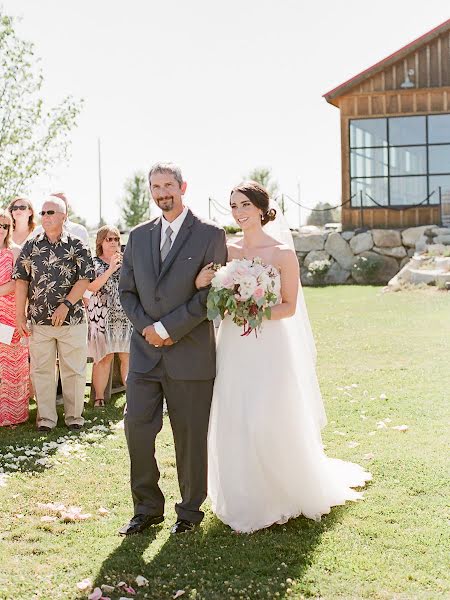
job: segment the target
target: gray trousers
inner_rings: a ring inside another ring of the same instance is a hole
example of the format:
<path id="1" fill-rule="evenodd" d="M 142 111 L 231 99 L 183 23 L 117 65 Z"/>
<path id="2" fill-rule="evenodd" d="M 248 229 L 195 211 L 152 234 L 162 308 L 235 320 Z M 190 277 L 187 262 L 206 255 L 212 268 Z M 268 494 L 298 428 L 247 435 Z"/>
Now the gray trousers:
<path id="1" fill-rule="evenodd" d="M 199 509 L 207 495 L 207 435 L 214 380 L 196 381 L 176 380 L 169 378 L 162 359 L 155 368 L 146 373 L 129 372 L 127 380 L 127 402 L 124 419 L 125 431 L 131 463 L 131 487 L 135 514 L 146 514 L 154 516 L 164 515 L 164 497 L 158 483 L 160 474 L 155 457 L 155 439 L 163 425 L 163 398 L 165 397 L 174 438 L 178 478 L 182 501 L 174 506 L 178 517 L 198 524 L 205 514 Z"/>

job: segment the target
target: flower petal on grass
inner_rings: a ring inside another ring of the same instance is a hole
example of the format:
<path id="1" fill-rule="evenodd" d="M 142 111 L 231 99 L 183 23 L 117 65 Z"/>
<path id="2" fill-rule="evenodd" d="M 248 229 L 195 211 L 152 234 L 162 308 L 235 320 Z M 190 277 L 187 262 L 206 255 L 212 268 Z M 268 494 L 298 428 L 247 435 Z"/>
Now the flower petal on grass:
<path id="1" fill-rule="evenodd" d="M 106 584 L 102 584 L 101 587 L 102 591 L 107 593 L 111 593 L 114 592 L 115 588 L 113 586 Z"/>
<path id="2" fill-rule="evenodd" d="M 381 393 L 383 394 L 380 394 L 379 398 L 383 400 L 387 400 L 388 398 L 388 397 L 385 393 Z"/>
<path id="3" fill-rule="evenodd" d="M 81 591 L 85 591 L 91 588 L 92 586 L 92 581 L 88 578 L 86 578 L 76 584 L 77 588 Z"/>
<path id="4" fill-rule="evenodd" d="M 375 457 L 374 453 L 367 453 L 363 455 L 363 459 L 366 460 L 371 460 Z"/>
<path id="5" fill-rule="evenodd" d="M 42 516 L 40 520 L 42 521 L 40 522 L 53 522 L 57 520 L 57 518 L 58 517 L 54 516 L 44 515 L 46 516 Z"/>
<path id="6" fill-rule="evenodd" d="M 377 429 L 387 429 L 387 426 L 384 421 L 379 421 L 381 422 L 377 422 Z"/>
<path id="7" fill-rule="evenodd" d="M 100 588 L 96 587 L 93 591 L 88 597 L 88 600 L 100 600 L 102 597 L 102 591 Z"/>
<path id="8" fill-rule="evenodd" d="M 400 425 L 396 426 L 391 427 L 393 428 L 391 429 L 396 430 L 403 432 L 407 431 L 409 428 L 409 426 L 407 425 Z"/>
<path id="9" fill-rule="evenodd" d="M 345 432 L 341 432 L 341 431 L 336 430 L 332 432 L 334 433 L 333 434 L 342 436 L 346 436 L 347 434 Z"/>
<path id="10" fill-rule="evenodd" d="M 52 513 L 59 514 L 62 512 L 60 511 L 65 511 L 66 509 L 65 505 L 60 503 L 37 503 L 37 505 L 36 505 L 38 509 Z"/>
<path id="11" fill-rule="evenodd" d="M 100 507 L 98 510 L 98 514 L 102 515 L 100 516 L 105 516 L 109 514 L 110 511 L 106 508 L 104 507 Z"/>
<path id="12" fill-rule="evenodd" d="M 347 445 L 348 447 L 349 448 L 355 448 L 359 446 L 359 443 L 355 441 L 350 441 L 350 443 L 349 441 Z"/>
<path id="13" fill-rule="evenodd" d="M 135 579 L 136 583 L 139 587 L 146 586 L 147 586 L 149 582 L 146 578 L 141 575 L 138 575 Z"/>
<path id="14" fill-rule="evenodd" d="M 180 597 L 185 594 L 185 590 L 177 590 L 174 595 L 173 598 L 174 600 Z"/>

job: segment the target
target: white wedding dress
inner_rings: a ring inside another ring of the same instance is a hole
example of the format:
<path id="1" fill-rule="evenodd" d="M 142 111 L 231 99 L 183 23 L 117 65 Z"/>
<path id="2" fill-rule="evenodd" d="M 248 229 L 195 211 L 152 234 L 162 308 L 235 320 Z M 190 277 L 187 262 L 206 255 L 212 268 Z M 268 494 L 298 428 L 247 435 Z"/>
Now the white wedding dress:
<path id="1" fill-rule="evenodd" d="M 326 420 L 315 370 L 315 358 L 306 336 L 300 333 L 301 321 L 295 316 L 287 319 L 264 322 L 260 333 L 242 337 L 242 329 L 233 323 L 229 316 L 224 319 L 219 328 L 217 342 L 217 372 L 212 403 L 208 439 L 208 492 L 214 513 L 222 521 L 238 532 L 252 532 L 300 515 L 316 520 L 330 512 L 330 507 L 362 498 L 362 493 L 351 488 L 363 486 L 372 476 L 358 465 L 327 457 L 323 449 L 320 431 Z M 297 311 L 305 307 L 302 294 Z M 278 274 L 278 294 L 280 287 L 280 278 Z"/>

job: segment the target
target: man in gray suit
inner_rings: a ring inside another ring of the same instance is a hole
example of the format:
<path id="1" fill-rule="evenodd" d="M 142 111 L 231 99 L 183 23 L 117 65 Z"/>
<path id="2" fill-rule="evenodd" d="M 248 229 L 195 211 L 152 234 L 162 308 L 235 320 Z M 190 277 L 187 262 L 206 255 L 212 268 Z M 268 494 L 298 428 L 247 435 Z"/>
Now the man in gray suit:
<path id="1" fill-rule="evenodd" d="M 130 368 L 127 380 L 127 403 L 125 417 L 125 431 L 131 463 L 131 485 L 135 516 L 118 532 L 122 535 L 135 534 L 164 520 L 164 497 L 158 484 L 160 474 L 155 458 L 155 439 L 162 427 L 163 401 L 165 396 L 174 437 L 178 476 L 182 500 L 176 504 L 177 519 L 171 533 L 190 531 L 205 516 L 200 507 L 207 495 L 207 433 L 215 370 L 215 340 L 213 324 L 206 320 L 206 302 L 208 289 L 196 290 L 195 279 L 200 270 L 208 263 L 225 263 L 227 254 L 225 233 L 221 228 L 194 215 L 182 202 L 186 187 L 179 168 L 171 163 L 156 163 L 149 172 L 150 191 L 155 202 L 162 211 L 163 215 L 132 229 L 124 254 L 119 289 L 122 306 L 134 327 L 130 350 Z"/>

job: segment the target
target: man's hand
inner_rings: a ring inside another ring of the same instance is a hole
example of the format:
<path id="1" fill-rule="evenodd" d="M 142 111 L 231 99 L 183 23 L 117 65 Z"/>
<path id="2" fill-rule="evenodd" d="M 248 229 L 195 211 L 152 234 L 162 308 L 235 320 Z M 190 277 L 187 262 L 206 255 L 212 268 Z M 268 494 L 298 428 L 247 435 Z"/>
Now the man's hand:
<path id="1" fill-rule="evenodd" d="M 64 304 L 60 304 L 53 313 L 51 319 L 53 327 L 54 326 L 61 326 L 63 323 L 67 315 L 69 310 L 67 306 Z"/>
<path id="2" fill-rule="evenodd" d="M 16 316 L 16 327 L 20 336 L 23 337 L 27 337 L 31 335 L 31 333 L 27 326 L 27 322 L 25 314 L 20 316 Z"/>
<path id="3" fill-rule="evenodd" d="M 175 343 L 170 337 L 164 340 L 164 346 L 170 346 L 174 344 Z"/>
<path id="4" fill-rule="evenodd" d="M 149 344 L 155 346 L 155 347 L 159 347 L 164 345 L 164 340 L 157 334 L 153 325 L 146 326 L 142 333 L 143 336 Z"/>

